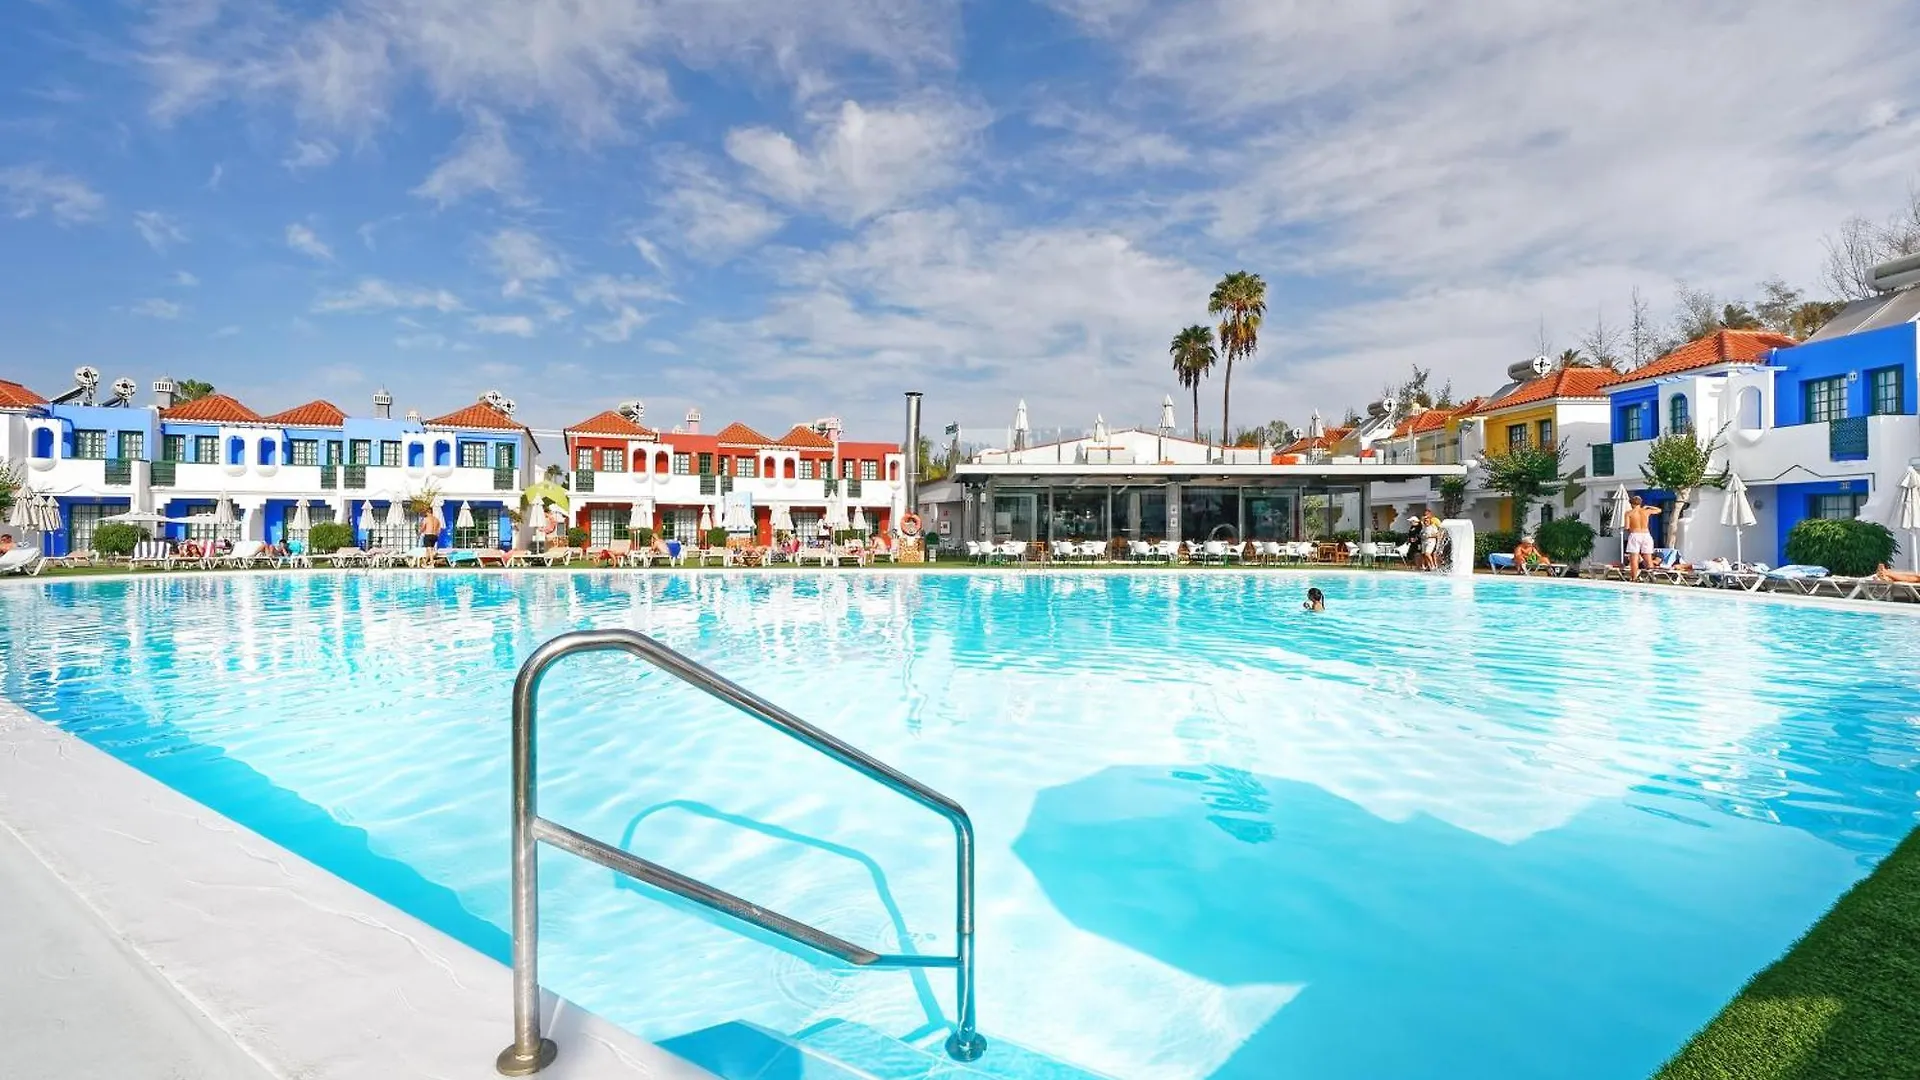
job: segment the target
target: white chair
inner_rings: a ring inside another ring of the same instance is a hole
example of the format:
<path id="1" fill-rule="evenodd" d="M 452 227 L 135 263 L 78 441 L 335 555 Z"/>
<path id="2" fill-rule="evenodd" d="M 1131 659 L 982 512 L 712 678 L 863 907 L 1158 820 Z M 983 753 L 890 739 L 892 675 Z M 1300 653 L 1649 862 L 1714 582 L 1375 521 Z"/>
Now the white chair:
<path id="1" fill-rule="evenodd" d="M 0 555 L 0 575 L 19 574 L 26 576 L 37 576 L 45 566 L 46 562 L 38 548 L 16 547 Z"/>
<path id="2" fill-rule="evenodd" d="M 1263 563 L 1271 564 L 1282 559 L 1283 555 L 1282 545 L 1275 541 L 1260 541 L 1256 545 L 1257 554 Z"/>
<path id="3" fill-rule="evenodd" d="M 1170 565 L 1178 561 L 1180 546 L 1178 542 L 1167 540 L 1163 540 L 1154 545 L 1154 554 L 1156 558 Z"/>
<path id="4" fill-rule="evenodd" d="M 1359 558 L 1362 563 L 1372 565 L 1378 558 L 1380 546 L 1377 542 L 1369 541 L 1359 544 Z"/>
<path id="5" fill-rule="evenodd" d="M 1226 555 L 1227 545 L 1220 541 L 1207 541 L 1200 550 L 1200 558 L 1192 561 L 1203 561 L 1211 562 L 1217 559 L 1223 566 L 1226 562 Z"/>
<path id="6" fill-rule="evenodd" d="M 1383 561 L 1392 561 L 1403 564 L 1410 551 L 1410 544 L 1403 543 L 1398 545 L 1388 544 L 1377 545 L 1375 559 Z"/>
<path id="7" fill-rule="evenodd" d="M 978 563 L 986 560 L 986 553 L 984 545 L 978 541 L 968 540 L 965 544 L 965 551 L 970 562 Z"/>
<path id="8" fill-rule="evenodd" d="M 1079 547 L 1079 554 L 1082 559 L 1089 562 L 1104 561 L 1107 553 L 1107 544 L 1100 541 L 1085 541 Z"/>
<path id="9" fill-rule="evenodd" d="M 1048 551 L 1050 559 L 1060 562 L 1070 562 L 1078 558 L 1079 553 L 1074 544 L 1064 540 L 1052 540 L 1049 545 Z"/>
<path id="10" fill-rule="evenodd" d="M 1151 546 L 1140 540 L 1134 539 L 1128 541 L 1129 558 L 1137 563 L 1150 561 L 1153 557 L 1153 550 Z"/>

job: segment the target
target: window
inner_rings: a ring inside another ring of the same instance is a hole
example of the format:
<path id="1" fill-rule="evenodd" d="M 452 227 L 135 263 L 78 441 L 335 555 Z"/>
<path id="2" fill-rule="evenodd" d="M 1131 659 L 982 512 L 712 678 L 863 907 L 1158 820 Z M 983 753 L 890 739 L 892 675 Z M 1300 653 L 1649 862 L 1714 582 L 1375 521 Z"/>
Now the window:
<path id="1" fill-rule="evenodd" d="M 461 441 L 458 446 L 460 468 L 487 468 L 487 444 L 483 442 L 469 441 Z"/>
<path id="2" fill-rule="evenodd" d="M 218 464 L 218 441 L 216 436 L 195 436 L 194 441 L 194 455 L 192 460 L 197 463 L 206 464 Z"/>
<path id="3" fill-rule="evenodd" d="M 434 442 L 434 467 L 444 467 L 451 466 L 453 462 L 453 448 L 449 440 L 441 439 Z"/>
<path id="4" fill-rule="evenodd" d="M 1669 413 L 1668 432 L 1675 434 L 1692 432 L 1689 399 L 1683 394 L 1674 394 L 1669 401 Z"/>
<path id="5" fill-rule="evenodd" d="M 417 442 L 409 442 L 406 447 L 406 467 L 415 469 L 424 468 L 426 460 L 425 456 L 426 452 L 424 444 Z"/>
<path id="6" fill-rule="evenodd" d="M 496 446 L 495 455 L 495 467 L 506 469 L 516 467 L 516 447 L 510 443 L 501 443 Z"/>
<path id="7" fill-rule="evenodd" d="M 1869 415 L 1889 415 L 1903 413 L 1902 369 L 1898 367 L 1887 367 L 1868 372 L 1869 386 Z"/>
<path id="8" fill-rule="evenodd" d="M 860 477 L 864 480 L 877 480 L 879 463 L 875 460 L 865 460 L 860 463 Z"/>
<path id="9" fill-rule="evenodd" d="M 667 539 L 677 540 L 683 543 L 699 543 L 698 528 L 698 512 L 693 510 L 681 509 L 662 512 L 661 528 Z"/>
<path id="10" fill-rule="evenodd" d="M 594 459 L 594 450 L 589 447 L 580 447 L 576 449 L 574 466 L 576 471 L 587 472 L 593 471 Z"/>
<path id="11" fill-rule="evenodd" d="M 1554 520 L 1554 509 L 1551 504 L 1544 503 L 1540 506 L 1539 513 L 1539 524 L 1543 525 Z"/>
<path id="12" fill-rule="evenodd" d="M 291 440 L 289 463 L 296 466 L 312 466 L 320 464 L 320 443 L 316 440 Z"/>
<path id="13" fill-rule="evenodd" d="M 106 455 L 107 440 L 105 431 L 95 430 L 75 430 L 74 435 L 74 451 L 72 456 L 77 459 L 104 459 Z"/>
<path id="14" fill-rule="evenodd" d="M 1852 519 L 1858 517 L 1863 508 L 1866 498 L 1865 493 L 1842 493 L 1836 494 L 1810 496 L 1808 516 L 1812 518 L 1833 519 Z"/>
<path id="15" fill-rule="evenodd" d="M 69 551 L 86 551 L 92 548 L 92 538 L 97 527 L 105 517 L 123 512 L 126 506 L 111 506 L 99 504 L 73 504 L 68 509 Z"/>
<path id="16" fill-rule="evenodd" d="M 1809 380 L 1802 383 L 1804 423 L 1816 423 L 1847 418 L 1846 381 L 1844 375 L 1821 379 Z"/>
<path id="17" fill-rule="evenodd" d="M 33 445 L 32 456 L 41 459 L 52 459 L 54 452 L 54 433 L 51 428 L 41 427 L 35 429 L 33 436 Z"/>
<path id="18" fill-rule="evenodd" d="M 702 453 L 698 455 L 698 471 L 700 475 L 714 475 L 714 455 L 710 453 Z"/>
<path id="19" fill-rule="evenodd" d="M 1623 431 L 1623 441 L 1636 441 L 1646 439 L 1650 437 L 1646 430 L 1646 421 L 1647 405 L 1633 405 L 1622 409 Z"/>
<path id="20" fill-rule="evenodd" d="M 349 445 L 349 454 L 348 463 L 358 465 L 371 465 L 372 440 L 361 440 L 352 440 Z"/>
<path id="21" fill-rule="evenodd" d="M 1554 444 L 1554 422 L 1550 419 L 1541 419 L 1536 425 L 1538 445 L 1544 448 L 1552 448 Z"/>
<path id="22" fill-rule="evenodd" d="M 187 449 L 186 436 L 180 435 L 163 435 L 162 456 L 162 461 L 179 462 L 187 460 L 186 455 Z"/>
<path id="23" fill-rule="evenodd" d="M 258 464 L 262 466 L 274 466 L 277 462 L 278 443 L 270 439 L 264 439 L 258 444 L 257 459 Z"/>
<path id="24" fill-rule="evenodd" d="M 329 440 L 326 444 L 326 452 L 325 465 L 336 466 L 343 464 L 344 454 L 344 443 L 340 440 Z"/>
<path id="25" fill-rule="evenodd" d="M 478 508 L 473 510 L 474 525 L 466 528 L 454 527 L 454 547 L 472 549 L 498 548 L 499 543 L 499 511 L 489 508 Z"/>
<path id="26" fill-rule="evenodd" d="M 735 476 L 745 478 L 755 478 L 758 474 L 758 463 L 756 457 L 741 457 L 736 460 Z"/>
<path id="27" fill-rule="evenodd" d="M 791 516 L 794 526 L 794 535 L 804 540 L 810 540 L 818 537 L 823 516 L 821 512 L 792 511 Z"/>
<path id="28" fill-rule="evenodd" d="M 401 466 L 401 443 L 396 440 L 383 440 L 380 445 L 380 466 L 396 468 Z"/>
<path id="29" fill-rule="evenodd" d="M 118 457 L 122 459 L 144 459 L 145 455 L 144 438 L 144 432 L 126 431 L 118 432 Z"/>
<path id="30" fill-rule="evenodd" d="M 719 475 L 731 475 L 732 469 L 732 458 L 724 456 L 719 456 L 716 460 L 715 467 Z"/>
<path id="31" fill-rule="evenodd" d="M 677 475 L 691 475 L 691 455 L 684 453 L 677 453 L 672 456 L 672 474 Z"/>
<path id="32" fill-rule="evenodd" d="M 1507 448 L 1509 452 L 1525 448 L 1528 444 L 1528 433 L 1526 425 L 1522 423 L 1507 426 Z"/>
<path id="33" fill-rule="evenodd" d="M 607 472 L 625 472 L 625 454 L 621 449 L 603 448 L 600 452 L 600 470 Z"/>
<path id="34" fill-rule="evenodd" d="M 799 462 L 799 479 L 808 480 L 816 479 L 816 462 L 811 460 L 803 460 Z"/>
<path id="35" fill-rule="evenodd" d="M 626 520 L 622 516 L 624 512 L 613 508 L 594 508 L 589 511 L 589 545 L 594 548 L 604 548 L 616 538 L 616 526 L 624 526 Z"/>
<path id="36" fill-rule="evenodd" d="M 245 466 L 245 439 L 235 436 L 227 439 L 227 455 L 226 464 L 230 466 Z"/>

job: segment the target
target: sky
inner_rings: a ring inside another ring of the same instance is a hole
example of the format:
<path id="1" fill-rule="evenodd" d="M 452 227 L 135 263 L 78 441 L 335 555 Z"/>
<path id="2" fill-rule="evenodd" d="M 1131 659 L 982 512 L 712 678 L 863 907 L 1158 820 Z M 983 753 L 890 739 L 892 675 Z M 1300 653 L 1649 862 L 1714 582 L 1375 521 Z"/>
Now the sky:
<path id="1" fill-rule="evenodd" d="M 1776 274 L 1815 292 L 1823 238 L 1849 215 L 1891 213 L 1920 174 L 1920 27 L 1907 0 L 1689 2 L 1070 0 L 0 0 L 0 375 L 55 393 L 83 363 L 112 378 L 203 378 L 266 413 L 322 396 L 361 415 L 379 386 L 430 417 L 499 389 L 534 427 L 557 427 L 634 398 L 660 427 L 699 407 L 710 430 L 737 418 L 765 431 L 837 414 L 854 437 L 898 437 L 904 390 L 924 391 L 927 426 L 1005 427 L 1023 398 L 1036 428 L 1155 423 L 1163 394 L 1192 422 L 1166 353 L 1176 330 L 1205 320 L 1209 287 L 1230 269 L 1263 275 L 1270 306 L 1258 354 L 1232 372 L 1233 425 L 1342 414 L 1418 363 L 1466 394 L 1490 390 L 1546 336 L 1564 348 L 1601 315 L 1618 324 L 1635 285 L 1665 314 L 1677 278 L 1731 297 Z M 1223 377 L 1202 388 L 1202 422 L 1219 424 Z"/>

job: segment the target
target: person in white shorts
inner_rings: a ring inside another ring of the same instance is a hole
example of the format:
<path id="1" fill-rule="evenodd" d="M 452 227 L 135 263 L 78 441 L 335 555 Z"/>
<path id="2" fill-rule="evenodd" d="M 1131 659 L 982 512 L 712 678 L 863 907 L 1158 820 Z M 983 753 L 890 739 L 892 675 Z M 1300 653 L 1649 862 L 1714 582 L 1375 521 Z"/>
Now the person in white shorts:
<path id="1" fill-rule="evenodd" d="M 1643 558 L 1646 569 L 1654 567 L 1654 542 L 1650 529 L 1652 516 L 1662 513 L 1659 507 L 1644 505 L 1641 496 L 1635 495 L 1630 497 L 1630 505 L 1625 515 L 1627 568 L 1630 580 L 1639 580 Z"/>

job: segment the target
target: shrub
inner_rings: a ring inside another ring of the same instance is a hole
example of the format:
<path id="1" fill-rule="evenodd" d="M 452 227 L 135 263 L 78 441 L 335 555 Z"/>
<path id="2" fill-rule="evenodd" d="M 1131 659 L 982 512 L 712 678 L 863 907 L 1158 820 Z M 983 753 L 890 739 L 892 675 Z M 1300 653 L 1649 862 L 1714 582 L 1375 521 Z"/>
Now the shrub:
<path id="1" fill-rule="evenodd" d="M 721 548 L 727 546 L 729 533 L 725 528 L 715 527 L 709 529 L 705 535 L 705 545 L 710 548 Z"/>
<path id="2" fill-rule="evenodd" d="M 1576 565 L 1592 553 L 1596 534 L 1594 529 L 1583 520 L 1572 517 L 1564 517 L 1540 524 L 1536 534 L 1539 547 L 1555 562 Z"/>
<path id="3" fill-rule="evenodd" d="M 1463 510 L 1468 484 L 1464 477 L 1450 476 L 1441 479 L 1438 488 L 1441 503 L 1439 516 L 1446 519 L 1459 518 Z"/>
<path id="4" fill-rule="evenodd" d="M 124 557 L 131 555 L 138 543 L 152 538 L 147 529 L 126 523 L 110 522 L 98 526 L 93 533 L 92 545 L 94 550 L 103 555 Z"/>
<path id="5" fill-rule="evenodd" d="M 566 530 L 567 545 L 576 548 L 583 548 L 587 546 L 590 536 L 587 529 L 576 527 L 571 527 Z"/>
<path id="6" fill-rule="evenodd" d="M 1516 531 L 1503 531 L 1475 532 L 1475 566 L 1484 566 L 1488 555 L 1497 552 L 1512 552 L 1518 545 L 1521 534 Z"/>
<path id="7" fill-rule="evenodd" d="M 654 529 L 643 527 L 633 532 L 632 538 L 636 547 L 649 547 L 653 544 L 655 537 Z"/>
<path id="8" fill-rule="evenodd" d="M 355 539 L 354 530 L 345 523 L 335 522 L 321 522 L 313 525 L 308 535 L 308 546 L 313 553 L 320 554 L 332 553 L 342 548 L 353 546 Z"/>
<path id="9" fill-rule="evenodd" d="M 1890 563 L 1898 545 L 1893 533 L 1885 526 L 1875 522 L 1854 520 L 1806 519 L 1794 525 L 1788 535 L 1785 551 L 1786 557 L 1791 563 L 1823 566 L 1837 575 L 1860 576 L 1871 574 L 1884 564 Z"/>

